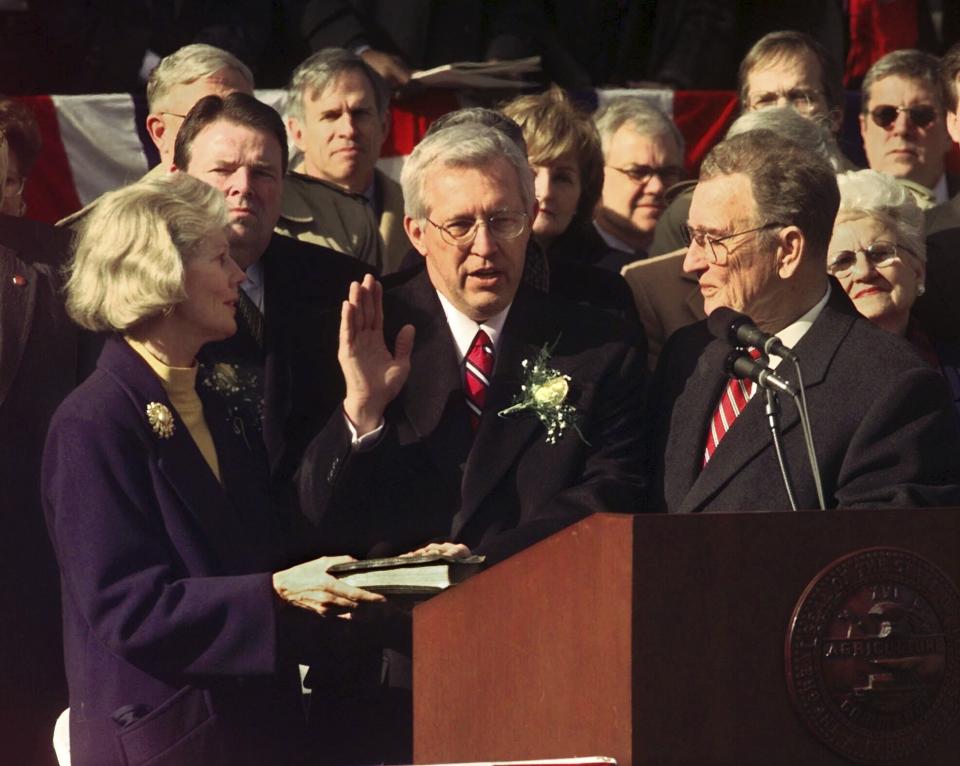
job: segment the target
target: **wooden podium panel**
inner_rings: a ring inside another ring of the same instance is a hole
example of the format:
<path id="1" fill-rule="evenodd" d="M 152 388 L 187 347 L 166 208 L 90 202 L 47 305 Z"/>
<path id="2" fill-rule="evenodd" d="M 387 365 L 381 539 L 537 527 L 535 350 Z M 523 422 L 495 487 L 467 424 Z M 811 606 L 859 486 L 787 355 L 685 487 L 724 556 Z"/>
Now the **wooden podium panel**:
<path id="1" fill-rule="evenodd" d="M 849 764 L 813 734 L 798 714 L 788 693 L 784 647 L 791 615 L 805 589 L 825 567 L 851 552 L 878 546 L 904 548 L 938 566 L 956 588 L 960 582 L 960 510 L 918 509 L 903 511 L 874 511 L 628 516 L 596 514 L 420 606 L 414 611 L 414 750 L 417 763 L 605 755 L 615 756 L 620 764 Z M 954 725 L 909 759 L 889 763 L 956 766 L 960 749 L 960 726 Z"/>

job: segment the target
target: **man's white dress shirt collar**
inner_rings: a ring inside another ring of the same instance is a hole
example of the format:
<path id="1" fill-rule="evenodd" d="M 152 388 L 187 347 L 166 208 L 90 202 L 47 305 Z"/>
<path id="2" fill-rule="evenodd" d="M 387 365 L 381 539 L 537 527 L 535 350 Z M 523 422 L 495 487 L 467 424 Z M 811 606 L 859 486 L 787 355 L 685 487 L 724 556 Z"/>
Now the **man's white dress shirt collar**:
<path id="1" fill-rule="evenodd" d="M 776 334 L 783 344 L 789 348 L 794 348 L 799 342 L 819 316 L 829 299 L 831 287 L 828 282 L 827 288 L 822 298 L 806 313 Z M 779 365 L 781 358 L 776 356 L 772 356 L 768 366 L 773 370 Z"/>
<path id="2" fill-rule="evenodd" d="M 482 329 L 486 332 L 496 352 L 499 348 L 499 341 L 501 333 L 512 303 L 503 310 L 484 322 L 479 324 L 456 309 L 446 297 L 437 290 L 437 294 L 454 340 L 458 364 L 462 364 L 478 331 Z"/>
<path id="3" fill-rule="evenodd" d="M 603 241 L 611 248 L 615 250 L 633 255 L 636 252 L 634 248 L 616 236 L 606 231 L 594 220 L 593 226 Z"/>
<path id="4" fill-rule="evenodd" d="M 263 267 L 258 259 L 246 269 L 246 280 L 240 286 L 251 300 L 260 310 L 261 314 L 264 314 L 265 307 L 263 281 Z"/>

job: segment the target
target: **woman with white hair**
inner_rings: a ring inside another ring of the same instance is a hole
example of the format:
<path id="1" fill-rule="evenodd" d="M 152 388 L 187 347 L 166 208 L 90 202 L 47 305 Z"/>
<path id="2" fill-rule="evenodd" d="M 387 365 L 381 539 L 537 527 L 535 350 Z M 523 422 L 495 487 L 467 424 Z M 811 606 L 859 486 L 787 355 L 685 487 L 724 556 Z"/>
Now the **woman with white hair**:
<path id="1" fill-rule="evenodd" d="M 944 372 L 960 408 L 960 378 L 957 373 L 959 358 L 956 348 L 930 337 L 911 314 L 915 301 L 925 292 L 926 260 L 924 216 L 913 195 L 889 175 L 873 170 L 863 170 L 837 175 L 841 201 L 827 257 L 827 271 L 838 280 L 860 313 L 882 328 L 911 340 L 922 355 Z"/>
<path id="2" fill-rule="evenodd" d="M 245 276 L 229 255 L 224 195 L 203 183 L 181 173 L 143 181 L 104 196 L 83 224 L 67 286 L 67 312 L 86 329 L 110 333 L 94 373 L 61 404 L 49 430 L 43 460 L 43 506 L 61 572 L 65 654 L 70 700 L 70 747 L 73 766 L 124 764 L 287 764 L 299 758 L 298 736 L 303 723 L 295 646 L 308 644 L 301 633 L 342 620 L 320 620 L 382 597 L 340 584 L 325 571 L 337 558 L 321 558 L 290 568 L 290 536 L 267 499 L 267 470 L 242 433 L 232 427 L 222 391 L 196 389 L 196 355 L 203 344 L 234 334 L 238 288 Z M 238 383 L 223 369 L 222 387 Z"/>

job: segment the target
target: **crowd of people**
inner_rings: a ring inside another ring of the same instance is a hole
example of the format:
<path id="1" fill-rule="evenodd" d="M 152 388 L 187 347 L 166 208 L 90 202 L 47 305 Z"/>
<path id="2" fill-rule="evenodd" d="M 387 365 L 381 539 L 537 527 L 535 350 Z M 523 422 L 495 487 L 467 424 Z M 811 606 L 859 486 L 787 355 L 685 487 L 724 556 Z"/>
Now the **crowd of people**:
<path id="1" fill-rule="evenodd" d="M 293 70 L 283 116 L 254 97 L 254 72 L 234 55 L 208 44 L 189 44 L 162 58 L 149 76 L 146 127 L 162 161 L 139 181 L 110 192 L 52 228 L 23 218 L 22 186 L 41 148 L 27 113 L 0 105 L 0 484 L 13 511 L 0 560 L 4 565 L 0 746 L 9 762 L 52 764 L 55 720 L 59 759 L 77 764 L 401 763 L 412 760 L 411 614 L 382 596 L 346 585 L 327 572 L 335 562 L 405 554 L 482 555 L 490 567 L 593 512 L 682 513 L 960 505 L 960 362 L 956 300 L 960 192 L 944 161 L 959 133 L 960 43 L 939 59 L 912 48 L 888 53 L 866 71 L 860 124 L 870 168 L 857 171 L 835 143 L 844 105 L 840 67 L 819 43 L 799 31 L 777 31 L 760 38 L 739 66 L 740 117 L 707 156 L 696 180 L 683 180 L 684 140 L 671 118 L 638 95 L 617 95 L 590 116 L 556 85 L 493 109 L 468 107 L 441 117 L 405 161 L 399 183 L 376 168 L 389 125 L 390 84 L 364 56 L 345 48 L 318 49 Z M 780 447 L 770 441 L 758 383 L 730 373 L 730 353 L 740 345 L 744 356 L 805 392 L 819 464 L 819 481 L 799 469 L 786 489 L 777 460 L 805 467 L 807 450 L 797 404 L 783 396 Z M 791 351 L 753 349 L 705 320 L 732 308 Z"/>

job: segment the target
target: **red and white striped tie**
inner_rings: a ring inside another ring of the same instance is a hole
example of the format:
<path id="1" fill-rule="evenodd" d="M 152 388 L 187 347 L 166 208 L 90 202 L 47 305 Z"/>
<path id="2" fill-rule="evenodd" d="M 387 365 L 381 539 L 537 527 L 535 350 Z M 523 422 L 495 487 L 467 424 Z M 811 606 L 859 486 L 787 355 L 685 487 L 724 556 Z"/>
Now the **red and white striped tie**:
<path id="1" fill-rule="evenodd" d="M 703 459 L 703 468 L 709 462 L 723 437 L 732 426 L 735 420 L 746 406 L 756 389 L 755 382 L 731 377 L 721 397 L 713 414 L 707 436 Z M 752 359 L 757 360 L 762 355 L 759 349 L 751 348 L 749 352 Z"/>
<path id="2" fill-rule="evenodd" d="M 465 360 L 465 379 L 466 401 L 469 410 L 470 422 L 473 432 L 477 430 L 485 403 L 486 396 L 494 366 L 494 352 L 492 343 L 486 333 L 481 329 L 477 333 L 472 342 Z"/>

